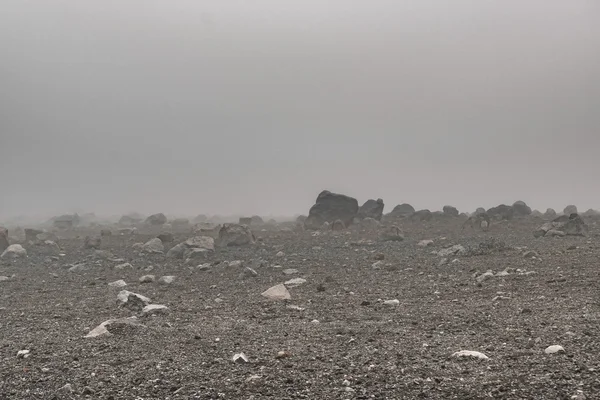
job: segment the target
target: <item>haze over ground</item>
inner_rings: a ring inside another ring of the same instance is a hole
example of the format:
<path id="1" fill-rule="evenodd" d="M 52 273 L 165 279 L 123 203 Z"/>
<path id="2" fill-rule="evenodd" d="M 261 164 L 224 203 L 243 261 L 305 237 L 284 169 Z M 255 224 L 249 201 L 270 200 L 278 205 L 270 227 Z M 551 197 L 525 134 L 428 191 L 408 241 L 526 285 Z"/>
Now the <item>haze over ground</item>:
<path id="1" fill-rule="evenodd" d="M 322 188 L 358 197 L 361 203 L 369 198 L 384 198 L 387 212 L 397 203 L 409 202 L 419 208 L 441 209 L 447 203 L 467 211 L 522 199 L 534 208 L 562 207 L 573 202 L 583 209 L 600 207 L 598 176 L 600 169 L 600 3 L 594 0 L 552 1 L 322 1 L 282 2 L 273 0 L 237 1 L 39 1 L 3 0 L 0 15 L 0 177 L 0 219 L 19 214 L 49 215 L 84 209 L 102 215 L 133 211 L 184 214 L 305 214 Z"/>

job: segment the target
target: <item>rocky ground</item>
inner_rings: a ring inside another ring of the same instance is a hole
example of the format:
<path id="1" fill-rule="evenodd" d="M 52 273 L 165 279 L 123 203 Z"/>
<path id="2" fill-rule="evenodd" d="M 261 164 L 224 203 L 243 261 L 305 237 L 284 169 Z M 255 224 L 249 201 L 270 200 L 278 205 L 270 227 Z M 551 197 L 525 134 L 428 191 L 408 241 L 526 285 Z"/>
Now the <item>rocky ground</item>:
<path id="1" fill-rule="evenodd" d="M 598 280 L 600 249 L 599 228 L 591 222 L 587 237 L 534 238 L 532 232 L 542 221 L 533 218 L 493 225 L 489 232 L 462 230 L 459 218 L 439 221 L 397 223 L 407 238 L 403 241 L 380 241 L 376 232 L 295 232 L 288 229 L 253 230 L 259 240 L 256 245 L 218 249 L 205 260 L 192 264 L 166 258 L 165 254 L 142 255 L 132 246 L 156 236 L 149 232 L 103 237 L 100 251 L 82 248 L 84 232 L 58 233 L 59 250 L 49 245 L 24 245 L 29 257 L 0 263 L 0 315 L 0 399 L 442 399 L 600 399 L 600 299 Z M 151 316 L 117 304 L 117 296 L 123 289 L 149 297 L 152 303 L 169 307 Z M 288 284 L 291 300 L 269 300 L 260 293 L 296 277 L 307 281 L 299 286 Z M 106 334 L 90 338 L 84 337 L 105 320 L 137 316 L 137 322 L 110 325 Z M 482 352 L 488 359 L 454 356 L 462 350 Z M 192 236 L 180 231 L 164 250 Z M 457 254 L 440 255 L 435 253 L 454 245 Z M 156 282 L 140 283 L 141 275 L 155 275 Z M 176 276 L 171 284 L 158 283 L 161 276 Z M 107 285 L 121 279 L 128 285 L 120 288 Z M 549 346 L 562 346 L 554 354 L 546 354 Z M 248 359 L 232 360 L 240 352 Z"/>

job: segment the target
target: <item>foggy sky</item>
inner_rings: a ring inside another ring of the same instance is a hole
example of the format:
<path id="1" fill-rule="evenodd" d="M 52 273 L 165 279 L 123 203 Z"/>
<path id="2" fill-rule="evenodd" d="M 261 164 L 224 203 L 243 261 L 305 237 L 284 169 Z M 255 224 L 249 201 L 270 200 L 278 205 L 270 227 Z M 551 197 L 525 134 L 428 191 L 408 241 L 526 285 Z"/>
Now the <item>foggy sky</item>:
<path id="1" fill-rule="evenodd" d="M 535 208 L 562 207 L 573 202 L 583 209 L 600 207 L 600 4 L 597 0 L 409 1 L 164 0 L 43 1 L 2 0 L 0 18 L 0 219 L 17 214 L 48 215 L 82 209 L 102 214 L 134 211 L 194 215 L 200 213 L 305 214 L 322 189 L 350 194 L 362 202 L 370 198 L 384 198 L 387 211 L 401 202 L 435 210 L 448 203 L 467 211 L 522 199 Z"/>

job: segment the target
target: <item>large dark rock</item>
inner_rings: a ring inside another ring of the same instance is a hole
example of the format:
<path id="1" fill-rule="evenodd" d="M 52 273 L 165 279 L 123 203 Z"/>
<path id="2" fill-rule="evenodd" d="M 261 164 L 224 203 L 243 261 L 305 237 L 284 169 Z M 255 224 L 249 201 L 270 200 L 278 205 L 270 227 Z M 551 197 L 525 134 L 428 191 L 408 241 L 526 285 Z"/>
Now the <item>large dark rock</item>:
<path id="1" fill-rule="evenodd" d="M 556 218 L 557 213 L 556 212 L 554 209 L 550 208 L 548 208 L 544 214 L 544 217 L 550 219 Z"/>
<path id="2" fill-rule="evenodd" d="M 146 224 L 157 226 L 160 225 L 164 225 L 167 221 L 167 217 L 162 213 L 158 213 L 150 216 L 145 220 Z"/>
<path id="3" fill-rule="evenodd" d="M 79 225 L 80 219 L 78 214 L 66 214 L 53 218 L 52 222 L 54 227 L 60 229 L 68 229 L 73 227 Z"/>
<path id="4" fill-rule="evenodd" d="M 218 238 L 218 242 L 219 246 L 225 247 L 232 246 L 240 246 L 254 244 L 256 239 L 250 229 L 247 225 L 231 224 L 224 224 L 219 231 Z"/>
<path id="5" fill-rule="evenodd" d="M 443 213 L 448 216 L 451 216 L 455 217 L 459 215 L 459 213 L 458 209 L 452 206 L 448 205 L 447 205 L 443 207 Z"/>
<path id="6" fill-rule="evenodd" d="M 576 206 L 574 205 L 569 205 L 564 208 L 563 213 L 568 216 L 572 214 L 577 214 L 578 212 L 578 210 Z"/>
<path id="7" fill-rule="evenodd" d="M 357 216 L 359 219 L 370 218 L 374 219 L 378 221 L 382 218 L 384 207 L 384 203 L 382 199 L 372 200 L 374 199 L 369 199 L 359 208 Z"/>
<path id="8" fill-rule="evenodd" d="M 514 211 L 514 215 L 517 216 L 527 216 L 532 214 L 532 210 L 525 202 L 521 201 L 516 201 L 513 205 L 512 207 Z"/>
<path id="9" fill-rule="evenodd" d="M 433 214 L 430 210 L 426 209 L 422 210 L 420 210 L 413 213 L 410 217 L 410 219 L 420 221 L 429 221 L 433 218 Z"/>
<path id="10" fill-rule="evenodd" d="M 412 215 L 416 211 L 414 207 L 412 205 L 405 203 L 398 205 L 387 215 L 389 215 L 393 217 L 404 217 Z"/>
<path id="11" fill-rule="evenodd" d="M 328 191 L 323 191 L 318 196 L 316 202 L 309 211 L 309 215 L 305 221 L 305 227 L 308 229 L 317 230 L 326 222 L 332 223 L 337 220 L 341 220 L 345 226 L 349 226 L 358 212 L 359 207 L 356 199 L 345 195 L 333 193 Z"/>
<path id="12" fill-rule="evenodd" d="M 514 207 L 502 204 L 495 207 L 490 208 L 486 213 L 493 219 L 500 220 L 511 220 L 514 216 Z"/>
<path id="13" fill-rule="evenodd" d="M 124 215 L 119 219 L 118 224 L 122 226 L 130 227 L 135 225 L 143 220 L 143 216 L 136 214 L 127 214 L 129 215 Z"/>
<path id="14" fill-rule="evenodd" d="M 0 253 L 4 252 L 9 246 L 8 234 L 8 230 L 4 227 L 0 227 Z"/>

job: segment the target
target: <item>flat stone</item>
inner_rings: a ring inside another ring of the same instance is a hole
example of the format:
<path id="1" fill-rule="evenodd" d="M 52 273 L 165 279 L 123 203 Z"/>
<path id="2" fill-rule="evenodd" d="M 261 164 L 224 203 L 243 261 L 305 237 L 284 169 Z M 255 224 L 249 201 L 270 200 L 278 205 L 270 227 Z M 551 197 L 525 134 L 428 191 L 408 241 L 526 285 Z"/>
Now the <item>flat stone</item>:
<path id="1" fill-rule="evenodd" d="M 175 276 L 162 276 L 158 281 L 159 284 L 167 285 L 173 283 L 175 279 Z"/>
<path id="2" fill-rule="evenodd" d="M 133 268 L 132 264 L 128 263 L 123 263 L 115 266 L 114 269 L 120 270 L 129 269 L 133 269 Z"/>
<path id="3" fill-rule="evenodd" d="M 110 335 L 110 333 L 106 327 L 114 323 L 118 323 L 137 324 L 137 317 L 130 317 L 128 318 L 112 319 L 105 321 L 89 332 L 84 338 L 92 338 L 104 335 Z"/>
<path id="4" fill-rule="evenodd" d="M 140 276 L 139 281 L 141 283 L 151 283 L 155 281 L 155 276 L 153 275 L 145 275 L 141 277 Z"/>
<path id="5" fill-rule="evenodd" d="M 396 306 L 400 304 L 400 301 L 396 299 L 392 299 L 394 300 L 386 300 L 382 303 L 385 305 L 392 306 Z"/>
<path id="6" fill-rule="evenodd" d="M 119 280 L 112 282 L 108 283 L 108 286 L 111 287 L 123 287 L 127 286 L 127 283 L 123 280 Z"/>
<path id="7" fill-rule="evenodd" d="M 291 268 L 287 268 L 289 269 L 285 269 L 281 272 L 286 275 L 290 275 L 297 274 L 299 271 L 297 269 Z"/>
<path id="8" fill-rule="evenodd" d="M 264 297 L 274 300 L 290 300 L 291 296 L 285 285 L 279 284 L 268 289 L 260 294 Z"/>
<path id="9" fill-rule="evenodd" d="M 299 286 L 307 282 L 306 279 L 300 278 L 294 278 L 289 280 L 284 283 L 285 286 L 291 288 Z"/>
<path id="10" fill-rule="evenodd" d="M 161 314 L 165 314 L 169 312 L 169 310 L 167 306 L 163 305 L 153 304 L 149 304 L 142 309 L 142 314 L 146 316 L 153 315 Z"/>
<path id="11" fill-rule="evenodd" d="M 422 240 L 416 244 L 418 245 L 416 246 L 423 247 L 428 247 L 433 245 L 434 243 L 434 241 L 432 240 Z"/>
<path id="12" fill-rule="evenodd" d="M 466 358 L 464 357 L 475 358 L 485 360 L 489 359 L 489 357 L 482 353 L 477 351 L 461 350 L 463 351 L 456 352 L 452 354 L 453 357 L 458 358 Z"/>

